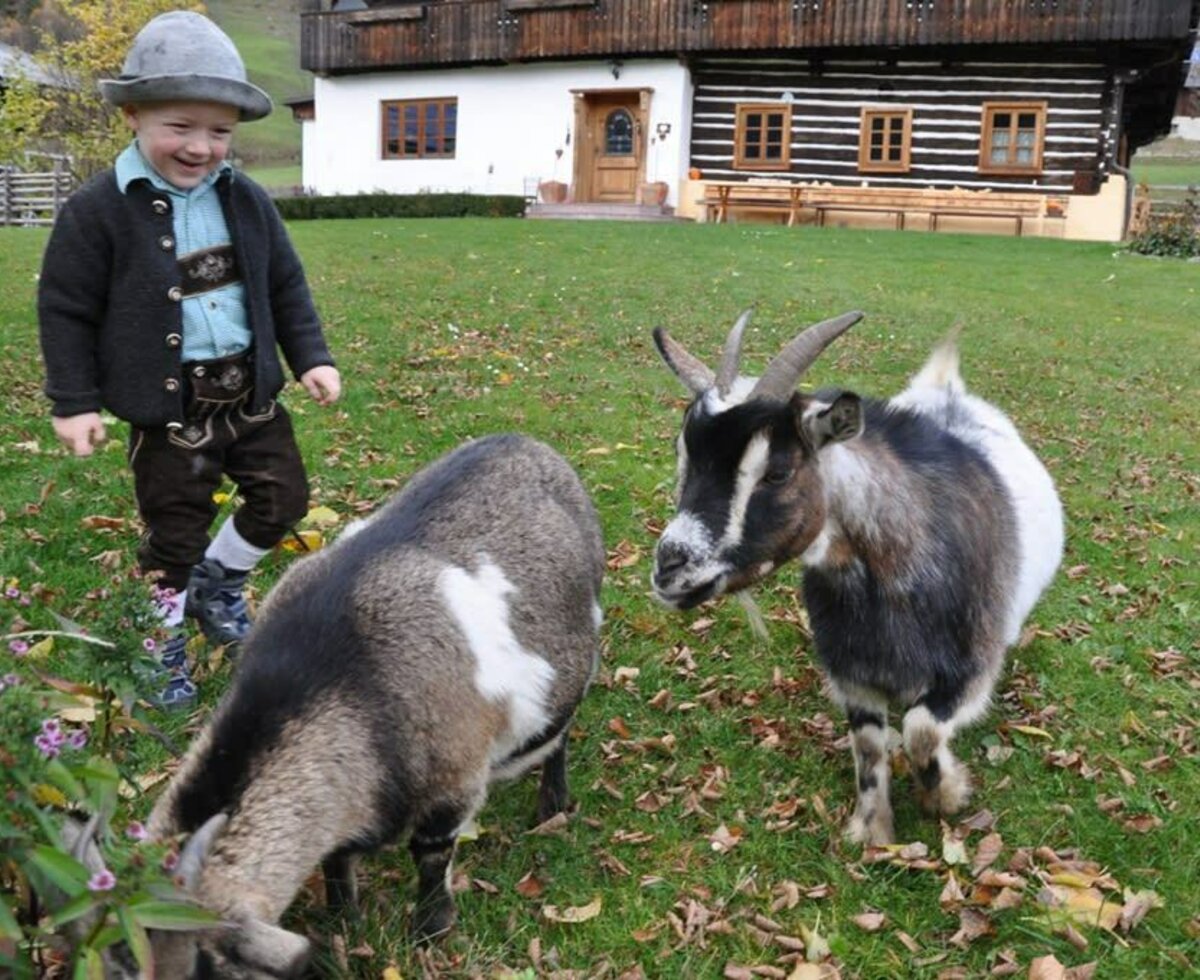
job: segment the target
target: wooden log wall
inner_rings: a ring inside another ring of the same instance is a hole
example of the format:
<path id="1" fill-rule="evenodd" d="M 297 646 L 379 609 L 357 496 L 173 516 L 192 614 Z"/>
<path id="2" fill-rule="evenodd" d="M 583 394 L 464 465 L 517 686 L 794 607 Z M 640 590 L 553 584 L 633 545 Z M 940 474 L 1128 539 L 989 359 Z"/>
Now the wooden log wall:
<path id="1" fill-rule="evenodd" d="M 807 60 L 773 57 L 762 59 L 713 58 L 693 62 L 695 87 L 691 141 L 691 166 L 700 169 L 706 179 L 748 179 L 752 177 L 887 187 L 994 189 L 1033 189 L 1053 193 L 1070 193 L 1076 170 L 1094 169 L 1102 150 L 1108 118 L 1108 71 L 1100 64 L 1003 62 L 965 62 L 947 68 L 941 63 L 907 59 L 893 66 L 847 60 L 826 61 L 814 72 Z M 978 173 L 984 101 L 1046 101 L 1046 136 L 1041 175 L 1004 176 Z M 788 172 L 733 169 L 735 115 L 738 102 L 778 102 L 788 93 L 792 99 L 791 166 Z M 858 173 L 860 114 L 862 107 L 912 108 L 911 171 L 897 174 Z"/>
<path id="2" fill-rule="evenodd" d="M 1119 41 L 1186 41 L 1198 14 L 1197 0 L 593 0 L 566 5 L 563 0 L 432 0 L 426 3 L 377 3 L 361 11 L 309 10 L 302 14 L 301 66 L 312 71 L 336 73 L 436 65 L 529 60 L 549 58 L 782 49 L 1025 43 L 1089 44 Z"/>

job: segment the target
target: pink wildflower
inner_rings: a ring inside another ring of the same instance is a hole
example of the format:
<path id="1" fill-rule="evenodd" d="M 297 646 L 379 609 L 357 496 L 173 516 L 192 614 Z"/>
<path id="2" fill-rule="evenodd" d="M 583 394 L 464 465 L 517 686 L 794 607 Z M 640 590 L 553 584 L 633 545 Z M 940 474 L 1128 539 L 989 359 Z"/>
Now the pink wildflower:
<path id="1" fill-rule="evenodd" d="M 30 648 L 26 641 L 19 639 L 14 639 L 9 644 L 9 648 L 12 653 L 17 656 L 22 656 L 26 654 Z"/>
<path id="2" fill-rule="evenodd" d="M 147 839 L 148 833 L 144 825 L 138 821 L 131 821 L 127 826 L 125 830 L 126 837 L 139 842 Z"/>
<path id="3" fill-rule="evenodd" d="M 169 873 L 174 871 L 177 867 L 179 863 L 180 857 L 179 852 L 172 850 L 166 853 L 162 860 L 162 868 Z"/>
<path id="4" fill-rule="evenodd" d="M 102 869 L 94 873 L 89 880 L 87 886 L 90 891 L 95 892 L 111 891 L 115 886 L 117 882 L 116 876 L 106 868 Z"/>
<path id="5" fill-rule="evenodd" d="M 60 748 L 61 742 L 56 742 L 44 734 L 40 734 L 33 739 L 35 745 L 45 758 L 56 758 L 60 753 Z"/>
<path id="6" fill-rule="evenodd" d="M 156 641 L 150 637 L 145 637 L 142 642 L 143 648 L 148 652 L 152 652 L 156 649 L 157 645 Z"/>
<path id="7" fill-rule="evenodd" d="M 78 729 L 71 732 L 66 741 L 68 746 L 74 750 L 82 750 L 88 743 L 88 733 L 82 729 Z"/>

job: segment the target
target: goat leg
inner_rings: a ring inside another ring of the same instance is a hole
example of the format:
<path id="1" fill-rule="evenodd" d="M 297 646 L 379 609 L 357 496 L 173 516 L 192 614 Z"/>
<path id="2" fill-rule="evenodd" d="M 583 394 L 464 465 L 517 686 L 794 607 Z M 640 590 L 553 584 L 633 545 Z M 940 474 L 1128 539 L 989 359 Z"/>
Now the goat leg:
<path id="1" fill-rule="evenodd" d="M 337 851 L 325 858 L 322 863 L 326 894 L 326 901 L 329 908 L 343 914 L 357 910 L 357 881 L 355 873 L 356 856 L 346 851 Z"/>
<path id="2" fill-rule="evenodd" d="M 566 735 L 564 732 L 558 747 L 542 763 L 541 778 L 539 786 L 536 819 L 538 825 L 559 813 L 568 811 L 570 803 L 566 774 Z"/>
<path id="3" fill-rule="evenodd" d="M 913 770 L 918 801 L 924 812 L 935 815 L 949 815 L 959 811 L 969 798 L 971 789 L 969 776 L 965 766 L 950 752 L 949 741 L 954 729 L 954 718 L 942 722 L 924 705 L 917 705 L 906 713 L 903 725 L 904 746 Z"/>
<path id="4" fill-rule="evenodd" d="M 886 714 L 876 706 L 846 705 L 851 729 L 851 742 L 855 768 L 857 803 L 846 829 L 846 836 L 856 842 L 871 845 L 891 844 L 894 838 L 893 813 L 890 801 L 890 761 L 887 749 Z"/>

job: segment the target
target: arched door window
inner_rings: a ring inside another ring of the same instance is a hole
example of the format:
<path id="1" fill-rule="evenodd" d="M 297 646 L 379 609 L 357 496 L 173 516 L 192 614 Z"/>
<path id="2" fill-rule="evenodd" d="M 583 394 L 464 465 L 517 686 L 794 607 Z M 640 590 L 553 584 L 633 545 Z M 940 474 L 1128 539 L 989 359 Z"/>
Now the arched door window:
<path id="1" fill-rule="evenodd" d="M 609 113 L 605 121 L 605 135 L 604 154 L 612 156 L 633 154 L 634 149 L 634 127 L 632 118 L 629 112 L 623 108 L 618 108 Z"/>

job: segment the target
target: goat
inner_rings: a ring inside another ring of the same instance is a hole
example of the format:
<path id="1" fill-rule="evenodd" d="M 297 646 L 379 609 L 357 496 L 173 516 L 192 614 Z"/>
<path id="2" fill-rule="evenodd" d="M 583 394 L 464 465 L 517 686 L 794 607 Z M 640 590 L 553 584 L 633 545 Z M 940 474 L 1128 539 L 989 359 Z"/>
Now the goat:
<path id="1" fill-rule="evenodd" d="M 736 375 L 749 310 L 740 317 L 726 341 L 721 366 L 716 374 L 660 328 L 653 333 L 660 355 L 693 395 L 677 443 L 677 512 L 657 544 L 652 586 L 662 602 L 679 610 L 752 585 L 794 557 L 804 565 L 803 592 L 817 653 L 834 699 L 848 715 L 858 798 L 846 832 L 855 841 L 878 845 L 894 840 L 886 718 L 891 705 L 903 709 L 903 744 L 915 774 L 918 798 L 926 812 L 949 814 L 960 808 L 971 792 L 967 772 L 948 747 L 954 732 L 985 713 L 1006 653 L 1062 559 L 1063 511 L 1050 475 L 1002 411 L 966 391 L 959 370 L 956 336 L 948 337 L 901 394 L 884 403 L 832 388 L 806 395 L 794 388 L 825 347 L 862 317 L 856 312 L 814 325 L 794 338 L 756 380 Z"/>
<path id="2" fill-rule="evenodd" d="M 314 865 L 322 861 L 331 905 L 355 900 L 355 857 L 407 833 L 419 877 L 412 931 L 422 941 L 448 931 L 457 916 L 448 885 L 456 836 L 484 802 L 489 783 L 543 765 L 536 812 L 539 822 L 567 808 L 566 737 L 573 715 L 591 680 L 598 660 L 599 592 L 606 558 L 595 508 L 571 467 L 550 448 L 524 436 L 482 437 L 450 453 L 417 474 L 397 496 L 350 534 L 288 569 L 266 599 L 241 655 L 231 689 L 189 751 L 146 822 L 151 838 L 162 840 L 190 832 L 176 874 L 198 903 L 220 915 L 227 926 L 204 933 L 153 933 L 157 976 L 290 977 L 298 975 L 309 954 L 309 941 L 276 925 Z"/>

